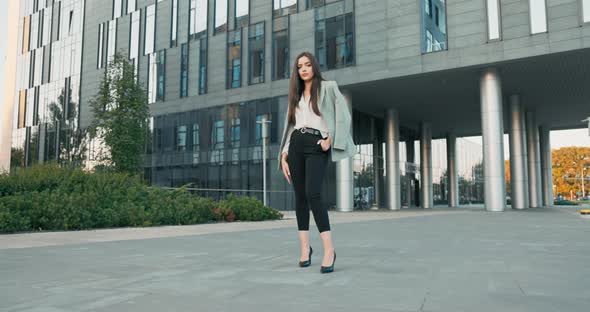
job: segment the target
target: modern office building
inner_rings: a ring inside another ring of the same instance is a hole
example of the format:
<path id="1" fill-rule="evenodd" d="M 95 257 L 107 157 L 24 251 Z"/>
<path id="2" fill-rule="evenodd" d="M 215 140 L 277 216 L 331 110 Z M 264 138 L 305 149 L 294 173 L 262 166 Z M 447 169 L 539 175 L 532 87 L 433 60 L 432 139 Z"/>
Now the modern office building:
<path id="1" fill-rule="evenodd" d="M 337 81 L 353 112 L 353 135 L 359 153 L 352 159 L 330 164 L 323 193 L 327 204 L 343 212 L 373 206 L 394 209 L 416 205 L 426 208 L 442 203 L 451 206 L 485 200 L 486 209 L 496 212 L 506 209 L 504 150 L 510 148 L 511 172 L 511 207 L 519 209 L 552 205 L 549 130 L 584 127 L 581 121 L 590 111 L 590 0 L 189 0 L 29 0 L 21 2 L 17 89 L 13 135 L 12 164 L 22 166 L 54 159 L 75 159 L 70 150 L 77 129 L 87 127 L 92 119 L 89 105 L 111 56 L 120 51 L 136 65 L 140 81 L 146 86 L 152 118 L 151 127 L 152 144 L 146 149 L 145 173 L 153 185 L 175 187 L 188 184 L 201 194 L 218 197 L 233 192 L 262 197 L 263 139 L 268 145 L 267 175 L 269 205 L 281 209 L 292 209 L 294 199 L 290 187 L 276 170 L 278 149 L 287 107 L 288 82 L 297 53 L 311 50 L 319 60 L 325 78 Z M 460 138 L 482 135 L 482 147 Z M 263 136 L 261 120 L 270 119 L 268 139 Z M 503 145 L 504 132 L 510 135 L 510 146 Z"/>

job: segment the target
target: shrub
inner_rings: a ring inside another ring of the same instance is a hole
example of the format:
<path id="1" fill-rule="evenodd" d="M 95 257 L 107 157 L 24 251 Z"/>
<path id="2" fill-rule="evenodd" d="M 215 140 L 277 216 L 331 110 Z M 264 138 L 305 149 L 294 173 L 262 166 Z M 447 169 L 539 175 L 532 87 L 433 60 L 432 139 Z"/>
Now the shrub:
<path id="1" fill-rule="evenodd" d="M 282 214 L 271 208 L 263 206 L 261 202 L 253 198 L 244 198 L 232 196 L 216 203 L 213 199 L 195 196 L 183 188 L 172 190 L 166 190 L 147 187 L 139 177 L 106 171 L 90 173 L 78 169 L 62 168 L 50 164 L 21 169 L 16 175 L 0 175 L 0 232 L 38 231 L 53 230 L 77 230 L 98 228 L 196 224 L 217 221 L 231 222 L 238 220 L 256 221 L 282 218 Z"/>

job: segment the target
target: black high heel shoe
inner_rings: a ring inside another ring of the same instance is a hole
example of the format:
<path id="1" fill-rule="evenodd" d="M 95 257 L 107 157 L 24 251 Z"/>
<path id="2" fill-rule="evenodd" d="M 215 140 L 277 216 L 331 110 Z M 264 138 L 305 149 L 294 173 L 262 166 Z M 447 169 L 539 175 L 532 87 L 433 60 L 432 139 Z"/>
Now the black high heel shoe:
<path id="1" fill-rule="evenodd" d="M 321 266 L 321 273 L 330 273 L 334 271 L 334 266 L 336 258 L 336 254 L 334 251 L 334 256 L 332 265 L 330 266 Z"/>
<path id="2" fill-rule="evenodd" d="M 299 261 L 299 266 L 302 267 L 309 267 L 311 264 L 311 257 L 313 250 L 310 245 L 310 248 L 308 260 L 304 261 Z"/>

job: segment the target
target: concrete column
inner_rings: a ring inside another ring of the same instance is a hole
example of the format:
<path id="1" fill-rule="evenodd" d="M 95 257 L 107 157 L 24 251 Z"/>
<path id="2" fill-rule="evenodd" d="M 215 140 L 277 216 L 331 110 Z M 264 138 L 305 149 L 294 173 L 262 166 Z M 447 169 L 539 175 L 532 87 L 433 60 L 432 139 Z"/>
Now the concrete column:
<path id="1" fill-rule="evenodd" d="M 520 99 L 518 95 L 512 95 L 510 98 L 510 131 L 509 135 L 510 153 L 511 196 L 511 205 L 513 209 L 525 209 L 529 207 L 528 179 L 527 164 L 527 151 L 526 142 L 525 119 L 524 106 L 520 104 Z"/>
<path id="2" fill-rule="evenodd" d="M 544 126 L 540 128 L 540 149 L 541 151 L 540 156 L 542 172 L 542 199 L 543 207 L 553 207 L 553 188 L 552 165 L 552 160 L 550 138 L 550 132 L 549 128 Z"/>
<path id="3" fill-rule="evenodd" d="M 433 201 L 432 171 L 432 135 L 431 124 L 422 121 L 421 126 L 420 151 L 420 170 L 421 174 L 420 193 L 420 203 L 422 208 L 431 208 L 434 206 Z"/>
<path id="4" fill-rule="evenodd" d="M 343 212 L 352 212 L 354 208 L 353 193 L 354 195 L 353 188 L 354 179 L 353 172 L 353 157 L 349 158 L 346 158 L 340 161 L 336 162 L 336 210 Z M 346 90 L 341 90 L 342 93 L 347 100 L 347 104 L 352 113 L 352 95 Z M 351 126 L 351 134 L 352 132 L 352 124 Z"/>
<path id="5" fill-rule="evenodd" d="M 489 211 L 504 211 L 506 206 L 505 185 L 505 171 L 503 149 L 503 122 L 501 81 L 497 71 L 491 68 L 485 70 L 482 74 L 480 82 L 481 112 L 483 148 L 484 182 L 484 190 L 485 208 Z"/>
<path id="6" fill-rule="evenodd" d="M 380 151 L 380 147 L 381 143 L 379 139 L 377 127 L 377 121 L 374 116 L 371 120 L 371 137 L 373 144 L 373 181 L 374 185 L 375 205 L 378 208 L 382 207 L 381 194 L 381 185 L 382 171 L 382 167 L 380 159 L 381 154 Z"/>
<path id="7" fill-rule="evenodd" d="M 406 148 L 406 155 L 407 163 L 409 164 L 411 163 L 411 167 L 415 167 L 415 153 L 414 140 L 409 139 L 405 142 Z M 414 197 L 414 193 L 412 187 L 413 180 L 415 179 L 415 172 L 410 173 L 406 173 L 408 177 L 408 181 L 407 194 L 407 201 L 408 207 L 411 207 Z M 409 170 L 410 166 L 406 166 Z"/>
<path id="8" fill-rule="evenodd" d="M 536 208 L 541 207 L 542 203 L 541 184 L 540 151 L 538 127 L 537 126 L 534 112 L 526 112 L 526 125 L 527 147 L 527 157 L 529 185 L 529 203 L 531 208 Z"/>
<path id="9" fill-rule="evenodd" d="M 399 138 L 400 134 L 399 129 L 399 113 L 394 109 L 389 108 L 385 113 L 386 120 L 385 121 L 386 159 L 386 167 L 387 171 L 386 175 L 387 181 L 385 191 L 387 195 L 387 208 L 391 210 L 397 210 L 401 209 L 401 183 L 400 172 L 399 149 Z"/>
<path id="10" fill-rule="evenodd" d="M 459 188 L 458 186 L 457 167 L 456 139 L 456 135 L 453 133 L 449 133 L 446 140 L 447 146 L 447 165 L 448 179 L 447 183 L 448 187 L 448 203 L 449 207 L 459 207 L 459 196 L 458 192 Z"/>

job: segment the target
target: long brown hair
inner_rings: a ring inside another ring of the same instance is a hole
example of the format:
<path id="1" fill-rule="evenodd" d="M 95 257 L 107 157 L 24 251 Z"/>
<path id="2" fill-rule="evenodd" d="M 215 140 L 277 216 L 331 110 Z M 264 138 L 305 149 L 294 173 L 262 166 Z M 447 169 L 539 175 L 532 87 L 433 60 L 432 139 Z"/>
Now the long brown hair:
<path id="1" fill-rule="evenodd" d="M 321 116 L 321 112 L 319 111 L 318 104 L 321 82 L 325 80 L 321 75 L 319 63 L 315 57 L 309 52 L 303 52 L 296 57 L 290 80 L 289 95 L 288 99 L 289 103 L 288 110 L 288 124 L 295 124 L 295 110 L 298 105 L 305 88 L 304 82 L 301 78 L 298 72 L 298 62 L 301 57 L 307 57 L 311 62 L 313 74 L 312 83 L 310 93 L 310 102 L 313 110 L 316 115 Z"/>

